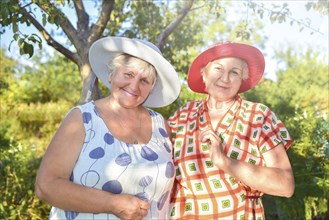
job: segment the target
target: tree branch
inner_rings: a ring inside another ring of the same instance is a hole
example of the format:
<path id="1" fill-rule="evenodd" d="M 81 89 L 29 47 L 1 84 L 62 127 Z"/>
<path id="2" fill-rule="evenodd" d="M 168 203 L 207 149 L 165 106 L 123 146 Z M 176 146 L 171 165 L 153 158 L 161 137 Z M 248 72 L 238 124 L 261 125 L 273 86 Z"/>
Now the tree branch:
<path id="1" fill-rule="evenodd" d="M 112 11 L 114 7 L 114 0 L 103 0 L 102 5 L 102 7 L 99 18 L 95 24 L 91 27 L 89 34 L 88 41 L 89 45 L 90 45 L 95 41 L 100 38 L 104 31 L 108 22 Z"/>
<path id="2" fill-rule="evenodd" d="M 194 2 L 194 0 L 187 0 L 189 1 L 184 1 L 185 3 L 183 8 L 179 13 L 175 19 L 162 31 L 158 37 L 158 41 L 157 46 L 161 49 L 163 46 L 165 42 L 168 37 L 175 29 L 177 27 L 187 14 L 191 8 Z"/>
<path id="3" fill-rule="evenodd" d="M 309 29 L 313 32 L 319 33 L 319 34 L 323 35 L 325 34 L 318 29 L 315 29 L 315 28 L 311 26 L 311 22 L 309 19 L 305 21 L 303 20 L 298 20 L 292 17 L 289 13 L 285 12 L 282 12 L 283 7 L 280 11 L 275 11 L 272 9 L 267 8 L 262 5 L 264 4 L 258 4 L 257 2 L 253 2 L 249 1 L 257 7 L 261 8 L 262 10 L 267 11 L 270 15 L 270 17 L 273 13 L 278 15 L 279 16 L 283 16 L 289 19 L 290 19 L 290 26 L 291 26 L 295 23 L 296 23 L 300 26 L 302 26 L 302 28 L 300 30 L 301 32 L 304 27 L 305 27 Z M 273 23 L 276 22 L 281 23 L 283 22 L 277 19 L 272 20 L 274 21 L 270 21 Z M 320 1 L 319 2 L 320 4 Z"/>
<path id="4" fill-rule="evenodd" d="M 86 12 L 82 0 L 77 0 L 72 2 L 74 2 L 75 9 L 77 14 L 78 21 L 77 22 L 77 29 L 79 34 L 85 36 L 86 32 L 87 34 L 89 21 L 89 16 Z"/>
<path id="5" fill-rule="evenodd" d="M 56 17 L 56 13 L 58 13 L 57 17 L 59 22 L 59 25 L 62 29 L 71 42 L 78 51 L 82 49 L 82 45 L 86 45 L 84 44 L 86 43 L 84 39 L 80 37 L 79 33 L 77 31 L 63 12 L 58 9 L 52 4 L 51 3 L 47 3 L 41 4 L 40 2 L 36 4 L 50 16 L 52 16 Z"/>
<path id="6" fill-rule="evenodd" d="M 64 47 L 59 43 L 52 38 L 51 36 L 37 20 L 28 12 L 27 12 L 25 8 L 21 8 L 21 11 L 23 15 L 24 16 L 34 25 L 41 34 L 46 41 L 48 45 L 49 45 L 61 53 L 72 61 L 77 64 L 79 61 L 79 59 L 77 55 Z"/>

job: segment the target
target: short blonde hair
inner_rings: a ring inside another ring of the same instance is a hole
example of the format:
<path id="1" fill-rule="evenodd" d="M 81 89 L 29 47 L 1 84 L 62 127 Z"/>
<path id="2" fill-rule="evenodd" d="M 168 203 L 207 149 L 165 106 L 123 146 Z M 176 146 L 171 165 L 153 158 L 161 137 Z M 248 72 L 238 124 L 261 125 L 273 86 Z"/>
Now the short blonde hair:
<path id="1" fill-rule="evenodd" d="M 153 65 L 141 59 L 131 55 L 125 53 L 121 53 L 115 57 L 109 65 L 109 75 L 111 75 L 116 72 L 119 67 L 125 67 L 137 70 L 143 72 L 143 73 L 146 77 L 150 77 L 153 78 L 153 86 L 155 85 L 157 77 L 157 73 L 156 70 Z"/>
<path id="2" fill-rule="evenodd" d="M 242 62 L 243 60 L 242 69 L 242 80 L 244 80 L 248 79 L 249 75 L 249 70 L 247 62 L 245 60 L 241 59 Z"/>

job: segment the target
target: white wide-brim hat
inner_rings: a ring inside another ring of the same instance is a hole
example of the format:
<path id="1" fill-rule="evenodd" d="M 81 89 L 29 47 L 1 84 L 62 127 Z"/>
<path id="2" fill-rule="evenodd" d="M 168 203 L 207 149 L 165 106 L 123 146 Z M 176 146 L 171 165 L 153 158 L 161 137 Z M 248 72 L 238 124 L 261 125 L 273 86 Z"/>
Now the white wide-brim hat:
<path id="1" fill-rule="evenodd" d="M 126 53 L 141 59 L 153 65 L 157 72 L 157 79 L 153 89 L 143 104 L 144 106 L 151 107 L 163 107 L 170 104 L 176 100 L 180 92 L 181 87 L 179 78 L 177 73 L 173 67 L 162 55 L 159 49 L 153 44 L 147 41 L 122 37 L 105 37 L 94 42 L 90 48 L 89 55 L 89 60 L 92 70 L 105 86 L 111 89 L 111 85 L 108 78 L 109 74 L 109 65 L 115 57 L 121 53 Z"/>

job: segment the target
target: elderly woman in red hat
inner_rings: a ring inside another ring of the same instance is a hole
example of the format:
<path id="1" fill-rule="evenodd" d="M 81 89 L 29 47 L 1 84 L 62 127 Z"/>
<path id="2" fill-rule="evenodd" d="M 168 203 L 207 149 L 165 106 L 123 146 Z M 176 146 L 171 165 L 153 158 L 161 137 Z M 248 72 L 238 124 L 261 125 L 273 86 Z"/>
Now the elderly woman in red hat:
<path id="1" fill-rule="evenodd" d="M 261 198 L 263 194 L 287 197 L 291 197 L 294 192 L 294 179 L 292 169 L 286 151 L 291 146 L 292 141 L 287 130 L 283 124 L 269 108 L 262 104 L 244 100 L 238 95 L 257 85 L 264 73 L 265 63 L 263 54 L 256 48 L 246 44 L 228 42 L 217 44 L 203 52 L 193 61 L 188 74 L 188 86 L 195 92 L 209 94 L 204 100 L 189 102 L 178 110 L 168 120 L 172 131 L 174 147 L 174 159 L 176 175 L 171 203 L 171 219 L 265 219 Z"/>

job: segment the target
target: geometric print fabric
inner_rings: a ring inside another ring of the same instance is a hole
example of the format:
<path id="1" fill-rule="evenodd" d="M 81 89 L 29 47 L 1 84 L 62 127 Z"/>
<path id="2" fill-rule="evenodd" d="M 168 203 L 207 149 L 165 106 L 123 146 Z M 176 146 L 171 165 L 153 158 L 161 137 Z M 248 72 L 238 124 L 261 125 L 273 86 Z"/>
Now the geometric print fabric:
<path id="1" fill-rule="evenodd" d="M 190 102 L 176 111 L 168 120 L 170 126 L 172 131 L 174 150 L 174 161 L 176 172 L 176 178 L 174 186 L 171 204 L 171 219 L 264 219 L 264 212 L 260 197 L 262 193 L 254 190 L 235 179 L 218 168 L 214 167 L 209 156 L 209 149 L 207 144 L 201 144 L 198 138 L 200 131 L 211 125 L 205 98 L 203 100 Z M 283 124 L 268 107 L 262 104 L 254 103 L 244 100 L 237 96 L 236 101 L 214 131 L 223 139 L 224 152 L 230 157 L 237 160 L 242 160 L 257 166 L 266 166 L 262 154 L 272 149 L 282 142 L 287 150 L 291 145 L 292 141 L 287 130 Z"/>

